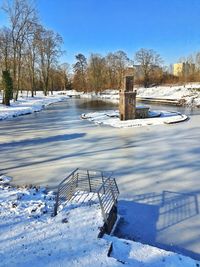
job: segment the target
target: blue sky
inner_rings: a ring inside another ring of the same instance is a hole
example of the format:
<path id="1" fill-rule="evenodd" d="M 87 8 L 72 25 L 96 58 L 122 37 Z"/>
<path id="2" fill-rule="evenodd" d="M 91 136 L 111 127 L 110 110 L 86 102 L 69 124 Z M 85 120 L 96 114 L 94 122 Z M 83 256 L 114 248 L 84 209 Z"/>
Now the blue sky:
<path id="1" fill-rule="evenodd" d="M 175 62 L 182 56 L 187 56 L 192 53 L 200 50 L 200 0 L 56 0 L 37 0 L 37 5 L 41 21 L 47 27 L 53 29 L 62 35 L 64 42 L 63 48 L 67 51 L 62 60 L 72 63 L 74 59 L 74 55 L 80 52 L 88 56 L 91 52 L 103 54 L 104 55 L 110 51 L 124 50 L 132 60 L 136 51 L 141 48 L 146 48 L 153 49 L 159 53 L 167 64 Z M 2 13 L 0 13 L 0 25 L 5 24 L 6 20 Z M 4 1 L 0 0 L 0 4 Z"/>

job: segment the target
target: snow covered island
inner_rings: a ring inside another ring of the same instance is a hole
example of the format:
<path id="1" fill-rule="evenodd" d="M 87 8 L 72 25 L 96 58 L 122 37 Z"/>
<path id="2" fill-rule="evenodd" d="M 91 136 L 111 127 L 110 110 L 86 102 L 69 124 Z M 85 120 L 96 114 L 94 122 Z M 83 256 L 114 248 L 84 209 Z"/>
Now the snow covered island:
<path id="1" fill-rule="evenodd" d="M 0 178 L 0 266 L 19 267 L 24 267 L 31 266 L 36 267 L 45 266 L 88 267 L 92 266 L 119 267 L 125 266 L 140 267 L 166 267 L 170 266 L 183 267 L 195 267 L 200 266 L 200 262 L 184 256 L 139 243 L 128 240 L 120 239 L 112 235 L 105 235 L 101 238 L 97 238 L 103 224 L 103 220 L 99 205 L 86 200 L 81 205 L 79 201 L 72 202 L 61 209 L 57 216 L 52 217 L 53 209 L 55 201 L 55 194 L 43 188 L 30 186 L 16 187 L 9 185 L 10 178 L 3 175 Z"/>
<path id="2" fill-rule="evenodd" d="M 185 121 L 189 118 L 187 116 L 177 112 L 161 111 L 160 112 L 156 111 L 149 111 L 149 117 L 147 118 L 130 120 L 122 121 L 119 118 L 119 111 L 115 111 L 111 110 L 109 111 L 94 112 L 92 113 L 82 114 L 81 118 L 94 122 L 95 124 L 108 125 L 114 127 L 122 128 L 135 127 L 146 126 L 153 125 L 168 124 L 176 123 Z"/>

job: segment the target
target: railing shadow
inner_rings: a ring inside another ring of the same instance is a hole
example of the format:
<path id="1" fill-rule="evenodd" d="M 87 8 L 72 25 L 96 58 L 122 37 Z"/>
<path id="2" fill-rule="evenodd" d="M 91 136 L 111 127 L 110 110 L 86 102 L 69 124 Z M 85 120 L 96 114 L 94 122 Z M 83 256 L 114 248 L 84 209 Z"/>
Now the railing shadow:
<path id="1" fill-rule="evenodd" d="M 157 227 L 157 231 L 161 231 L 172 226 L 188 219 L 199 214 L 198 200 L 196 194 L 171 192 L 169 191 L 163 191 L 162 196 L 162 200 L 160 208 L 159 217 L 159 221 L 161 221 L 158 228 Z"/>
<path id="2" fill-rule="evenodd" d="M 166 191 L 161 192 L 163 193 L 148 193 L 134 196 L 132 200 L 120 200 L 118 204 L 118 211 L 121 217 L 121 219 L 115 231 L 114 235 L 123 238 L 129 239 L 156 246 L 168 250 L 174 251 L 199 260 L 200 258 L 200 254 L 186 249 L 184 245 L 179 242 L 179 244 L 169 244 L 168 240 L 160 242 L 158 237 L 175 226 L 193 218 L 199 214 L 198 196 L 198 192 L 192 193 L 185 193 Z"/>

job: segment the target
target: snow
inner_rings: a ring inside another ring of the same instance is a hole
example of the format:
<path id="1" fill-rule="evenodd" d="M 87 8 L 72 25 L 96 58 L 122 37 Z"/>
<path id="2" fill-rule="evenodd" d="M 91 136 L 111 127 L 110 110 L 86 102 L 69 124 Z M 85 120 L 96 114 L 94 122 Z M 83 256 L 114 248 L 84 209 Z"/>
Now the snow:
<path id="1" fill-rule="evenodd" d="M 55 196 L 52 191 L 48 191 L 44 188 L 23 186 L 19 187 L 11 186 L 7 184 L 0 184 L 0 266 L 7 266 L 12 267 L 39 266 L 75 266 L 79 267 L 86 266 L 131 266 L 135 267 L 142 266 L 152 267 L 161 266 L 179 266 L 196 267 L 198 262 L 187 257 L 146 245 L 128 240 L 120 239 L 114 236 L 104 235 L 101 239 L 97 237 L 103 222 L 99 205 L 94 202 L 85 199 L 84 206 L 77 201 L 78 198 L 74 198 L 74 202 L 62 208 L 56 217 L 51 216 L 53 211 Z M 111 243 L 113 248 L 109 258 L 108 253 Z M 1 179 L 7 181 L 6 175 Z"/>
<path id="2" fill-rule="evenodd" d="M 87 98 L 91 99 L 98 98 L 111 101 L 118 104 L 119 99 L 119 95 L 118 90 L 110 89 L 105 91 L 101 93 L 96 93 L 92 92 L 88 93 L 78 92 L 74 90 L 66 91 L 56 91 L 51 95 L 45 97 L 41 91 L 37 92 L 37 94 L 34 98 L 26 96 L 26 92 L 22 93 L 19 98 L 17 102 L 11 101 L 10 107 L 0 104 L 0 120 L 11 118 L 22 115 L 30 114 L 42 110 L 46 106 L 56 102 L 62 101 L 71 96 L 79 96 L 82 98 Z M 170 99 L 179 101 L 186 105 L 193 107 L 200 106 L 200 84 L 194 84 L 188 84 L 184 86 L 161 86 L 149 88 L 137 88 L 137 98 L 149 98 Z M 2 100 L 1 96 L 0 100 Z"/>
<path id="3" fill-rule="evenodd" d="M 191 83 L 184 85 L 164 86 L 160 86 L 148 88 L 140 87 L 138 88 L 134 88 L 137 90 L 137 97 L 140 98 L 153 98 L 162 100 L 177 100 L 181 105 L 181 103 L 187 106 L 194 107 L 200 107 L 200 84 L 196 83 Z M 98 98 L 111 101 L 115 103 L 118 103 L 119 99 L 119 91 L 114 89 L 108 89 L 100 93 L 97 94 L 92 92 L 90 93 L 82 94 L 84 93 L 79 93 L 80 97 L 85 98 Z"/>
<path id="4" fill-rule="evenodd" d="M 119 102 L 119 97 L 118 90 L 110 89 L 112 90 L 106 90 L 101 93 L 90 93 L 76 92 L 75 90 L 65 91 L 55 91 L 53 95 L 48 96 L 44 97 L 42 92 L 37 92 L 37 96 L 33 98 L 31 97 L 27 97 L 25 92 L 22 93 L 19 98 L 16 102 L 11 101 L 11 105 L 8 107 L 4 105 L 0 104 L 0 120 L 28 114 L 42 110 L 46 106 L 56 102 L 64 100 L 70 96 L 79 96 L 82 98 L 90 98 L 88 99 L 98 98 L 111 101 L 115 103 Z M 188 84 L 184 86 L 161 86 L 149 88 L 137 88 L 137 98 L 155 98 L 182 101 L 183 104 L 194 107 L 196 106 L 200 106 L 200 84 L 194 84 Z"/>
<path id="5" fill-rule="evenodd" d="M 199 263 L 187 257 L 182 256 L 175 253 L 169 252 L 150 246 L 128 240 L 106 235 L 101 239 L 97 238 L 99 230 L 103 223 L 101 213 L 97 204 L 91 205 L 85 203 L 85 205 L 74 205 L 67 206 L 61 210 L 57 217 L 51 217 L 53 210 L 55 196 L 53 192 L 48 192 L 44 189 L 35 187 L 30 188 L 23 186 L 17 188 L 7 185 L 12 178 L 2 174 L 0 177 L 0 266 L 47 266 L 150 266 L 199 266 Z M 59 95 L 51 97 L 44 97 L 38 95 L 36 99 L 21 97 L 17 103 L 12 103 L 11 107 L 7 109 L 8 116 L 3 116 L 1 111 L 2 119 L 20 115 L 27 114 L 25 110 L 32 112 L 40 110 L 48 104 L 66 99 L 66 96 Z M 110 113 L 111 118 L 106 115 L 108 119 L 115 120 L 116 112 Z M 111 242 L 113 249 L 109 258 L 107 255 Z M 136 157 L 145 157 L 140 150 Z M 171 113 L 164 117 L 171 119 Z M 113 100 L 116 95 L 113 90 Z M 102 120 L 102 113 L 98 119 Z M 19 107 L 18 111 L 13 109 Z M 88 98 L 91 95 L 87 94 Z M 143 177 L 145 172 L 142 172 Z"/>
<path id="6" fill-rule="evenodd" d="M 138 88 L 137 91 L 137 96 L 140 97 L 144 97 L 159 98 L 177 100 L 183 100 L 185 101 L 185 105 L 192 106 L 199 106 L 200 104 L 200 84 L 188 84 L 184 86 L 161 86 L 149 88 Z"/>
<path id="7" fill-rule="evenodd" d="M 88 102 L 84 100 L 71 100 L 57 105 L 35 116 L 25 116 L 19 120 L 1 121 L 1 172 L 13 177 L 13 182 L 20 185 L 32 183 L 46 186 L 55 187 L 66 174 L 78 167 L 83 168 L 87 166 L 94 169 L 114 170 L 122 198 L 128 198 L 133 202 L 136 194 L 145 199 L 146 203 L 140 204 L 140 208 L 132 211 L 141 218 L 145 218 L 142 228 L 138 222 L 138 229 L 134 228 L 134 233 L 145 234 L 144 228 L 148 221 L 148 229 L 145 228 L 149 239 L 143 240 L 147 244 L 153 234 L 152 245 L 159 246 L 169 245 L 171 250 L 199 259 L 200 251 L 199 231 L 200 227 L 200 215 L 198 211 L 200 203 L 200 196 L 199 192 L 200 184 L 199 176 L 200 172 L 199 165 L 200 148 L 199 139 L 200 128 L 199 123 L 200 119 L 199 110 L 195 108 L 195 112 L 186 123 L 181 123 L 170 126 L 162 125 L 151 127 L 143 127 L 122 129 L 107 127 L 97 127 L 92 123 L 80 120 L 79 116 L 85 110 L 78 104 Z M 172 197 L 170 203 L 163 206 L 163 194 L 165 190 L 180 192 L 191 193 L 197 197 L 197 205 L 194 198 L 191 205 L 190 200 L 181 202 L 181 210 Z M 151 199 L 157 199 L 157 195 L 160 195 L 161 201 L 154 203 Z M 170 204 L 173 210 L 168 213 Z M 154 211 L 157 207 L 156 214 L 147 211 Z"/>
<path id="8" fill-rule="evenodd" d="M 86 205 L 78 208 L 74 206 L 65 208 L 55 217 L 50 217 L 53 211 L 54 197 L 52 192 L 47 193 L 44 189 L 19 187 L 21 188 L 15 188 L 7 186 L 0 186 L 0 210 L 1 214 L 0 221 L 0 266 L 75 266 L 90 266 L 90 262 L 95 264 L 100 259 L 106 257 L 108 242 L 98 239 L 97 236 L 99 231 L 98 227 L 102 225 L 102 219 L 99 207 Z M 113 260 L 107 259 L 112 262 Z"/>
<path id="9" fill-rule="evenodd" d="M 63 94 L 64 93 L 60 91 L 56 91 L 53 95 L 47 96 L 43 96 L 43 92 L 37 92 L 37 96 L 33 97 L 29 97 L 25 96 L 25 92 L 22 94 L 16 102 L 12 101 L 10 106 L 7 106 L 0 104 L 0 120 L 2 120 L 19 116 L 34 113 L 32 112 L 37 112 L 43 109 L 47 106 L 53 103 L 65 100 L 66 98 L 70 98 L 68 96 Z"/>
<path id="10" fill-rule="evenodd" d="M 82 118 L 87 119 L 90 121 L 94 122 L 96 124 L 108 125 L 114 127 L 121 128 L 136 127 L 153 125 L 168 124 L 180 122 L 187 120 L 188 117 L 185 115 L 177 112 L 161 111 L 159 117 L 155 117 L 158 112 L 154 111 L 150 111 L 150 118 L 140 119 L 129 120 L 125 121 L 121 121 L 119 118 L 119 113 L 116 109 L 116 111 L 110 110 L 112 111 L 105 111 L 82 114 Z"/>
<path id="11" fill-rule="evenodd" d="M 187 257 L 171 252 L 160 249 L 150 246 L 128 240 L 116 238 L 117 237 L 105 235 L 105 239 L 111 242 L 113 246 L 113 250 L 110 256 L 115 258 L 126 266 L 130 266 L 145 267 L 149 266 L 156 267 L 166 267 L 170 266 L 171 267 L 194 266 L 198 266 L 193 260 Z"/>
<path id="12" fill-rule="evenodd" d="M 12 181 L 12 177 L 7 176 L 2 174 L 1 176 L 0 174 L 0 184 L 6 184 Z"/>

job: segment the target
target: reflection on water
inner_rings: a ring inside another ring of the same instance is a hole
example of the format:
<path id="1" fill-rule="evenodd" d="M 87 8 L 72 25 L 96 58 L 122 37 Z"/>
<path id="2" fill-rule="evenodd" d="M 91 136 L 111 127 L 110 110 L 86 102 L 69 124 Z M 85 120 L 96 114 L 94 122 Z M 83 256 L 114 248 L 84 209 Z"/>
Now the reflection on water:
<path id="1" fill-rule="evenodd" d="M 91 110 L 103 110 L 112 109 L 116 109 L 118 108 L 118 104 L 113 103 L 109 101 L 97 100 L 85 100 L 85 101 L 79 104 L 78 105 L 77 107 L 82 109 Z"/>
<path id="2" fill-rule="evenodd" d="M 85 109 L 85 112 L 89 111 L 88 112 L 98 110 L 118 109 L 118 103 L 114 103 L 108 100 L 100 100 L 82 99 L 78 101 L 77 100 L 76 107 L 78 109 Z M 200 108 L 183 107 L 181 106 L 164 105 L 156 103 L 141 102 L 137 101 L 137 105 L 148 105 L 151 109 L 152 110 L 158 110 L 175 111 L 180 112 L 184 114 L 192 116 L 193 115 L 199 115 L 200 113 Z"/>

